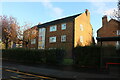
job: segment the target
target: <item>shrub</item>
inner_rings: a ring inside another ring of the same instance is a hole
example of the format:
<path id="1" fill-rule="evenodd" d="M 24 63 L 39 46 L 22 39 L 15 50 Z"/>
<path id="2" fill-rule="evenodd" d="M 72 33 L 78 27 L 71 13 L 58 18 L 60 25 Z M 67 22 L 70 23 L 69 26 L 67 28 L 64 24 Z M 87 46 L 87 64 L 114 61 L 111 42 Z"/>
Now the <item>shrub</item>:
<path id="1" fill-rule="evenodd" d="M 75 64 L 78 64 L 82 66 L 97 66 L 99 64 L 100 60 L 100 47 L 94 46 L 88 46 L 84 47 L 76 47 L 74 50 L 74 60 Z"/>
<path id="2" fill-rule="evenodd" d="M 65 52 L 65 50 L 59 49 L 53 49 L 51 50 L 47 50 L 46 59 L 47 64 L 48 63 L 55 64 L 61 64 L 63 60 Z"/>
<path id="3" fill-rule="evenodd" d="M 83 66 L 100 66 L 100 58 L 103 64 L 104 63 L 108 61 L 107 57 L 108 58 L 112 59 L 110 58 L 112 57 L 118 57 L 118 52 L 117 52 L 115 47 L 111 46 L 106 46 L 108 47 L 102 46 L 103 47 L 97 46 L 90 46 L 80 47 L 81 46 L 74 48 L 74 60 L 75 64 L 77 64 Z"/>
<path id="4" fill-rule="evenodd" d="M 16 60 L 20 62 L 24 62 L 37 63 L 35 62 L 43 63 L 58 64 L 62 63 L 63 58 L 64 58 L 65 51 L 60 49 L 52 50 L 38 50 L 24 49 L 8 49 L 6 50 L 2 50 L 3 52 L 3 56 L 2 54 L 3 58 L 5 58 L 11 60 Z"/>
<path id="5" fill-rule="evenodd" d="M 72 65 L 73 63 L 73 59 L 66 59 L 68 58 L 64 59 L 63 64 L 66 65 Z"/>

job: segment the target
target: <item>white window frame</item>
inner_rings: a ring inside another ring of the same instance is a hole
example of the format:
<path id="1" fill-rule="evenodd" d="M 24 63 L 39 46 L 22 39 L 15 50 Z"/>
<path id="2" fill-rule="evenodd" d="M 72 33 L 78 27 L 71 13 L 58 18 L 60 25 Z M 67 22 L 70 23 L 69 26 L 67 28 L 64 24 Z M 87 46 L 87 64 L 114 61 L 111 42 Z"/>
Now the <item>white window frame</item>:
<path id="1" fill-rule="evenodd" d="M 56 36 L 52 37 L 49 37 L 49 42 L 52 43 L 56 42 Z M 53 39 L 55 40 L 52 40 Z"/>
<path id="2" fill-rule="evenodd" d="M 61 29 L 64 30 L 66 29 L 66 23 L 62 23 L 61 25 Z"/>
<path id="3" fill-rule="evenodd" d="M 62 35 L 61 38 L 61 42 L 66 42 L 66 35 Z"/>
<path id="4" fill-rule="evenodd" d="M 54 26 L 50 26 L 50 32 L 57 31 L 57 25 L 52 25 Z M 53 30 L 53 28 L 54 28 L 54 29 Z"/>
<path id="5" fill-rule="evenodd" d="M 80 30 L 83 31 L 83 26 L 84 25 L 80 24 Z"/>
<path id="6" fill-rule="evenodd" d="M 120 30 L 117 30 L 117 35 L 120 35 Z"/>
<path id="7" fill-rule="evenodd" d="M 31 44 L 36 44 L 36 39 L 31 39 Z"/>
<path id="8" fill-rule="evenodd" d="M 83 36 L 80 36 L 80 42 L 83 43 Z"/>

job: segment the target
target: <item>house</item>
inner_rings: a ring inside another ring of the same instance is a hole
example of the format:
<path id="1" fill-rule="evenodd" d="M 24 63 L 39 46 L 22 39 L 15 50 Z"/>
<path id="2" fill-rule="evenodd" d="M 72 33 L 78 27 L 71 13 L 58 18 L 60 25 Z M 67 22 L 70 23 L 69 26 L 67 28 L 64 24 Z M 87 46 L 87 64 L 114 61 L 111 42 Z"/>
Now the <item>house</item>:
<path id="1" fill-rule="evenodd" d="M 69 58 L 72 57 L 72 53 L 73 49 L 74 48 L 78 46 L 87 46 L 91 45 L 91 44 L 93 40 L 92 41 L 93 31 L 92 26 L 90 22 L 90 12 L 86 9 L 87 10 L 83 13 L 67 17 L 60 19 L 55 20 L 53 21 L 38 25 L 37 28 L 38 26 L 38 44 L 35 45 L 38 45 L 38 49 L 57 49 L 55 48 L 65 49 L 67 53 L 67 55 L 65 55 Z"/>
<path id="2" fill-rule="evenodd" d="M 24 31 L 23 34 L 23 43 L 22 41 L 23 45 L 23 49 L 24 48 L 37 49 L 38 47 L 37 48 L 38 44 L 37 46 L 38 42 L 37 44 L 38 40 L 38 36 L 37 38 L 38 34 L 38 30 L 37 26 L 35 26 L 31 28 Z"/>
<path id="3" fill-rule="evenodd" d="M 101 28 L 97 30 L 97 37 L 113 37 L 120 36 L 120 21 L 118 21 L 114 19 L 109 20 L 108 22 L 107 17 L 108 16 L 104 16 L 102 19 L 102 27 Z M 116 47 L 120 45 L 120 41 L 108 41 L 106 42 L 102 42 L 102 45 L 105 46 L 111 46 L 109 45 L 113 46 L 117 46 Z M 98 42 L 98 46 L 100 43 L 101 42 Z"/>

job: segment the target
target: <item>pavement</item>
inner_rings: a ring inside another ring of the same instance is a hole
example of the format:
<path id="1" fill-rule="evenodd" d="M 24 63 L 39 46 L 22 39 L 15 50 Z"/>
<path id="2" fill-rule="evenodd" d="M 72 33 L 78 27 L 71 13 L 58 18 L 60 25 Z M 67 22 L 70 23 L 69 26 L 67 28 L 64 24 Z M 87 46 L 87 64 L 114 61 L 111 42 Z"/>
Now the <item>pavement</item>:
<path id="1" fill-rule="evenodd" d="M 2 67 L 7 69 L 16 70 L 24 72 L 32 73 L 42 75 L 51 77 L 56 78 L 59 80 L 106 80 L 104 79 L 109 80 L 120 80 L 120 74 L 100 74 L 92 73 L 88 73 L 73 71 L 63 70 L 48 68 L 38 66 L 32 65 L 31 66 L 29 65 L 14 63 L 8 62 L 4 61 L 6 62 L 3 62 Z M 49 66 L 50 65 L 46 66 L 49 67 Z"/>

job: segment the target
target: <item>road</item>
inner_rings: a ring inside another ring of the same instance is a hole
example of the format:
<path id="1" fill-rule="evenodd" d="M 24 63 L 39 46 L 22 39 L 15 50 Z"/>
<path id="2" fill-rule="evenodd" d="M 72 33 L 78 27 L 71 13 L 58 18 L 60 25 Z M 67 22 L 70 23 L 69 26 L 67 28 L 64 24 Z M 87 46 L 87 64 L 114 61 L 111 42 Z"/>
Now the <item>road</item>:
<path id="1" fill-rule="evenodd" d="M 2 77 L 3 79 L 22 80 L 105 80 L 103 79 L 112 80 L 120 80 L 120 76 L 119 78 L 120 75 L 112 74 L 99 74 L 93 73 L 95 74 L 90 73 L 76 72 L 72 71 L 68 71 L 53 69 L 43 68 L 43 67 L 32 65 L 34 66 L 20 64 L 15 62 L 5 61 L 4 60 L 1 68 L 2 70 Z M 48 77 L 49 76 L 51 77 Z"/>
<path id="2" fill-rule="evenodd" d="M 9 79 L 14 80 L 12 79 L 21 80 L 57 80 L 54 78 L 46 77 L 38 75 L 25 72 L 23 72 L 16 70 L 7 69 L 3 68 L 2 71 L 2 79 Z"/>

